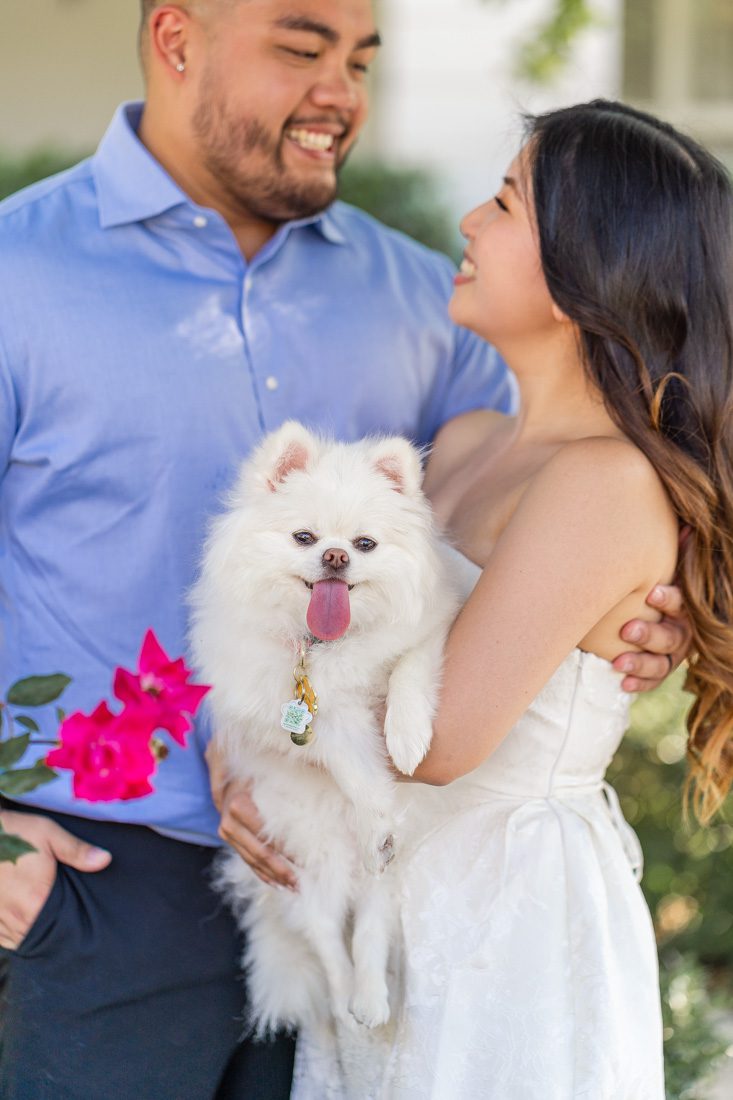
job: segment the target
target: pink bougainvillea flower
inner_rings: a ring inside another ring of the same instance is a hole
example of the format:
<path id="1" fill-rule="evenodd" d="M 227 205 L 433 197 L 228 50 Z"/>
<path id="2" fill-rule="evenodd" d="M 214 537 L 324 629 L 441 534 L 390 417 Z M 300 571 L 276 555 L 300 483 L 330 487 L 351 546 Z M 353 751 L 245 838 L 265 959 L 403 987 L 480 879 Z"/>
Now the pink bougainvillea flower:
<path id="1" fill-rule="evenodd" d="M 154 727 L 151 716 L 138 708 L 126 707 L 119 716 L 112 713 L 103 701 L 89 716 L 77 711 L 62 722 L 59 732 L 61 744 L 46 756 L 46 764 L 51 767 L 73 770 L 73 792 L 76 797 L 92 801 L 130 800 L 152 793 L 153 788 L 149 780 L 157 765 L 151 742 Z"/>
<path id="2" fill-rule="evenodd" d="M 155 728 L 166 729 L 180 745 L 185 745 L 185 736 L 192 727 L 191 719 L 211 687 L 189 683 L 191 670 L 186 667 L 183 657 L 172 661 L 161 646 L 152 630 L 147 630 L 140 653 L 138 674 L 119 667 L 115 672 L 114 694 L 124 704 L 133 706 L 148 714 L 155 723 Z"/>

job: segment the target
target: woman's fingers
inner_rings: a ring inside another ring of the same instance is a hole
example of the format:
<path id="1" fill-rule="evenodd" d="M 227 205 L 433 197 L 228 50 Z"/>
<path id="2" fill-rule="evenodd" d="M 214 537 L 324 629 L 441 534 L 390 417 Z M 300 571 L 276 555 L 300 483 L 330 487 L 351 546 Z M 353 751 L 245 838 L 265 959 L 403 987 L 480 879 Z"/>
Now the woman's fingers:
<path id="1" fill-rule="evenodd" d="M 668 667 L 667 657 L 674 657 L 685 649 L 688 639 L 686 627 L 681 623 L 671 619 L 664 619 L 656 623 L 633 619 L 622 628 L 621 637 L 628 642 L 640 647 L 642 652 L 623 656 L 648 657 L 656 660 L 663 658 Z"/>

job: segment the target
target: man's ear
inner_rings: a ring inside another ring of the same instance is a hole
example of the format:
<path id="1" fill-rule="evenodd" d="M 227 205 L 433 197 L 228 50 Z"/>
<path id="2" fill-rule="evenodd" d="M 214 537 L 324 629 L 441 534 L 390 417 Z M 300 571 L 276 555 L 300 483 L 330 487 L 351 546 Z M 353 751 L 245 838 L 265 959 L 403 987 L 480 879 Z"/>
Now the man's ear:
<path id="1" fill-rule="evenodd" d="M 154 9 L 149 19 L 146 34 L 148 39 L 146 46 L 150 58 L 157 61 L 174 79 L 181 80 L 186 69 L 187 55 L 191 25 L 191 16 L 185 9 L 173 4 L 167 4 Z"/>

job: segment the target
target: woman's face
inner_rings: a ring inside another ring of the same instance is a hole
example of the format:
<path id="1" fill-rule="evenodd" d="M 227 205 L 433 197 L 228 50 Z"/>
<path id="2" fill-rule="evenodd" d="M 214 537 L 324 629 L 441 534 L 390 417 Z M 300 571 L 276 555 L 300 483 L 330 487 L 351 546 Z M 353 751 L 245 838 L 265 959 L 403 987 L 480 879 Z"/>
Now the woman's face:
<path id="1" fill-rule="evenodd" d="M 468 241 L 449 307 L 450 316 L 457 323 L 474 331 L 502 350 L 508 351 L 546 333 L 557 324 L 552 302 L 542 271 L 532 205 L 530 170 L 524 150 L 512 162 L 499 192 L 493 199 L 470 212 L 461 222 L 461 231 Z"/>

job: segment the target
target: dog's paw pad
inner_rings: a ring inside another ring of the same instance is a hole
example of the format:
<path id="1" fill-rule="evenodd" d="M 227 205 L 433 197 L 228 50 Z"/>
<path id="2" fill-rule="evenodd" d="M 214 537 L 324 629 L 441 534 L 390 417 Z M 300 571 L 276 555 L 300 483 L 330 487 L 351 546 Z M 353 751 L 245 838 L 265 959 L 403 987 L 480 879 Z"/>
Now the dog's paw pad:
<path id="1" fill-rule="evenodd" d="M 396 855 L 394 835 L 390 833 L 383 840 L 378 849 L 380 860 L 384 869 L 392 862 Z"/>
<path id="2" fill-rule="evenodd" d="M 371 837 L 362 847 L 363 864 L 368 873 L 374 875 L 380 875 L 396 856 L 396 845 L 394 835 L 391 831 L 390 833 Z"/>

